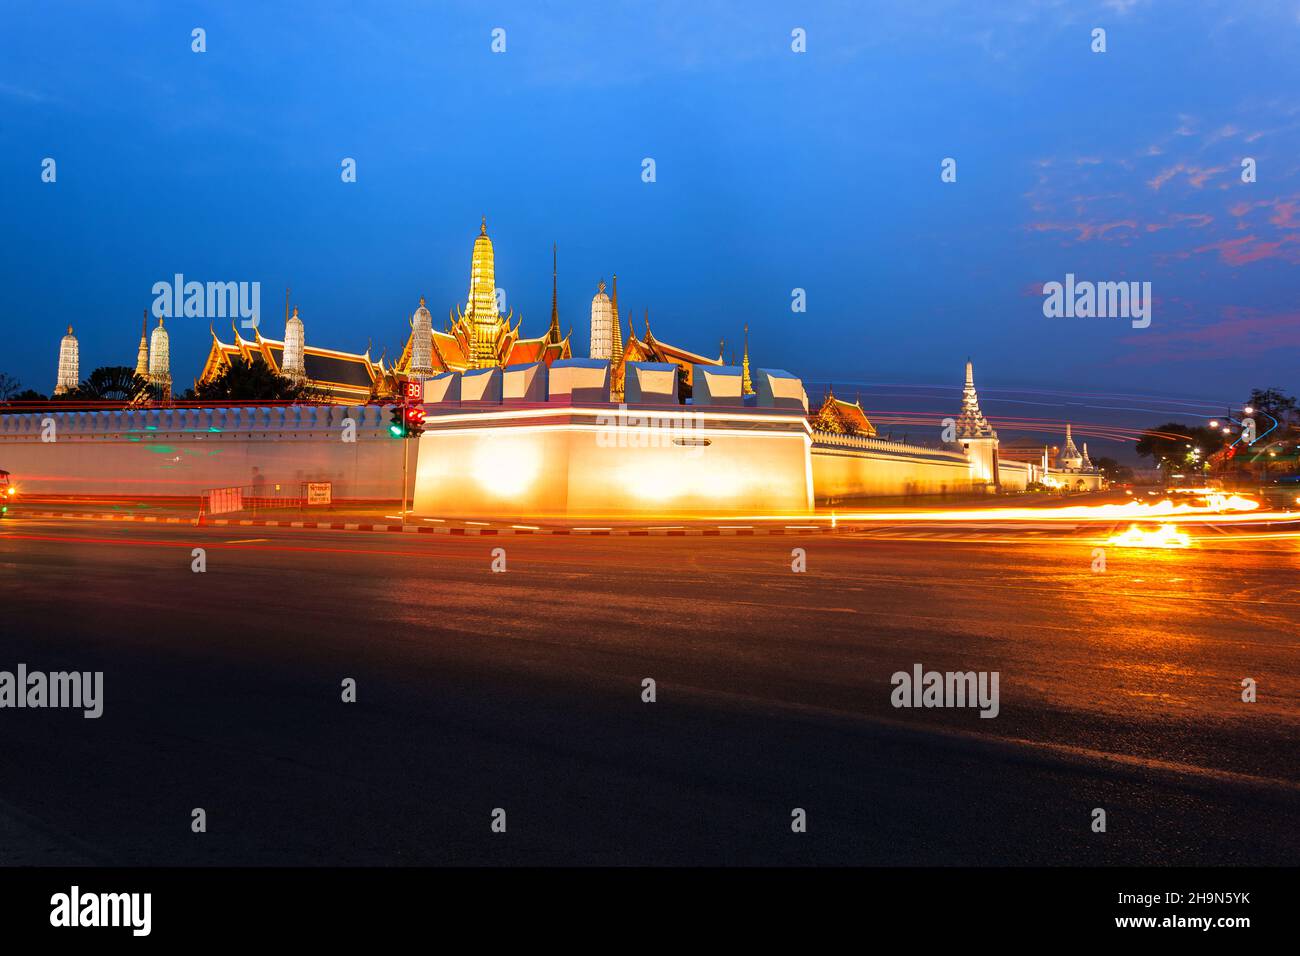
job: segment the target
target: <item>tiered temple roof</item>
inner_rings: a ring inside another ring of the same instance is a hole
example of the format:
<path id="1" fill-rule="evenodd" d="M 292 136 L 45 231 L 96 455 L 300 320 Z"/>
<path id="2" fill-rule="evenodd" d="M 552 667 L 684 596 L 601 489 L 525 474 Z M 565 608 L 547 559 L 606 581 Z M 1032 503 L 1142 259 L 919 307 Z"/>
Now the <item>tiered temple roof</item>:
<path id="1" fill-rule="evenodd" d="M 859 401 L 851 403 L 840 399 L 835 396 L 832 389 L 828 389 L 827 394 L 820 408 L 809 416 L 814 430 L 836 434 L 858 435 L 868 437 L 874 437 L 878 434 L 875 426 L 869 421 Z"/>
<path id="2" fill-rule="evenodd" d="M 496 307 L 494 253 L 484 219 L 472 253 L 470 288 L 464 312 L 457 306 L 449 310 L 448 325 L 444 331 L 431 330 L 431 366 L 434 373 L 498 366 L 507 366 L 544 362 L 549 366 L 556 359 L 571 357 L 570 336 L 560 334 L 556 287 L 557 280 L 553 261 L 553 296 L 551 322 L 547 332 L 538 338 L 525 338 L 520 335 L 520 322 L 512 324 L 513 310 L 501 317 Z M 394 369 L 398 374 L 411 374 L 415 326 Z"/>
<path id="3" fill-rule="evenodd" d="M 638 338 L 635 333 L 630 314 L 628 319 L 629 327 L 628 338 L 622 349 L 622 354 L 611 366 L 611 391 L 614 398 L 619 400 L 623 397 L 627 362 L 675 363 L 681 370 L 681 397 L 685 398 L 693 393 L 693 365 L 713 365 L 720 366 L 724 364 L 721 353 L 716 359 L 708 357 L 659 341 L 653 336 L 647 310 L 645 311 L 645 338 Z"/>
<path id="4" fill-rule="evenodd" d="M 959 440 L 977 438 L 997 438 L 997 435 L 982 413 L 973 380 L 973 366 L 969 358 L 966 364 L 966 376 L 962 399 L 962 408 L 956 424 L 956 436 Z"/>
<path id="5" fill-rule="evenodd" d="M 371 361 L 368 350 L 364 353 L 349 353 L 305 344 L 303 350 L 305 375 L 309 386 L 325 400 L 342 403 L 363 404 L 375 397 L 383 397 L 387 394 L 389 373 L 381 362 Z M 245 339 L 234 329 L 234 343 L 220 342 L 214 331 L 212 345 L 199 382 L 208 381 L 221 373 L 235 356 L 250 362 L 262 361 L 278 374 L 283 374 L 284 341 L 265 338 L 254 328 L 254 339 Z"/>

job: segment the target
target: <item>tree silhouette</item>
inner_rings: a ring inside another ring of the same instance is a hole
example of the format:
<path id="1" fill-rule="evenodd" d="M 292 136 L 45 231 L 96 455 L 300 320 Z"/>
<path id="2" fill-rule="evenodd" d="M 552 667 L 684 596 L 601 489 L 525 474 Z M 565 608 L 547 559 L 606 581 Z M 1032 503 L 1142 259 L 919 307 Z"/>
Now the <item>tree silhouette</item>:
<path id="1" fill-rule="evenodd" d="M 108 366 L 96 368 L 75 388 L 63 394 L 67 399 L 121 402 L 132 402 L 151 394 L 149 383 L 143 378 L 137 375 L 132 367 L 122 366 Z"/>
<path id="2" fill-rule="evenodd" d="M 308 397 L 308 390 L 305 386 L 280 375 L 262 361 L 249 361 L 241 357 L 232 357 L 227 367 L 219 374 L 208 381 L 199 383 L 194 390 L 194 398 L 205 401 L 220 400 L 258 400 L 297 401 Z"/>

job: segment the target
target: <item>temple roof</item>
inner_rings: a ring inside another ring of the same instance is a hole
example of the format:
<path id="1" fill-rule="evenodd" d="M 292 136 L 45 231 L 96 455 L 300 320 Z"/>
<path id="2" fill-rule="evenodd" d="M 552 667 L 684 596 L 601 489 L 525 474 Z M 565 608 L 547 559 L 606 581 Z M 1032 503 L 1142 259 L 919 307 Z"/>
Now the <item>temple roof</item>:
<path id="1" fill-rule="evenodd" d="M 859 402 L 850 403 L 835 397 L 832 390 L 829 389 L 819 410 L 809 416 L 813 426 L 817 430 L 839 434 L 849 434 L 873 437 L 877 434 L 877 430 L 867 417 Z"/>
<path id="2" fill-rule="evenodd" d="M 997 434 L 982 414 L 973 380 L 973 365 L 969 359 L 966 364 L 966 376 L 962 399 L 962 408 L 956 424 L 956 438 L 961 439 L 984 438 L 997 438 Z"/>
<path id="3" fill-rule="evenodd" d="M 382 362 L 371 361 L 368 353 L 350 353 L 306 344 L 303 349 L 305 374 L 312 386 L 329 397 L 343 401 L 363 400 L 387 373 Z M 250 362 L 261 361 L 282 375 L 283 341 L 264 338 L 255 329 L 253 340 L 245 339 L 235 329 L 235 342 L 223 343 L 213 331 L 213 345 L 198 381 L 208 380 L 219 374 L 232 358 L 238 356 Z"/>

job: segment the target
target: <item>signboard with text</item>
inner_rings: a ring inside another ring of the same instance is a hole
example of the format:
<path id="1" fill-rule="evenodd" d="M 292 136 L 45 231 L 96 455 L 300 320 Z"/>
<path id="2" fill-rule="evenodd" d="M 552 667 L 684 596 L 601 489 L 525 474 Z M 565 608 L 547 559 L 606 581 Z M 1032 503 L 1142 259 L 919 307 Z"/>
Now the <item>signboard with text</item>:
<path id="1" fill-rule="evenodd" d="M 332 482 L 307 482 L 306 487 L 306 493 L 305 497 L 307 505 L 330 505 L 332 501 Z"/>

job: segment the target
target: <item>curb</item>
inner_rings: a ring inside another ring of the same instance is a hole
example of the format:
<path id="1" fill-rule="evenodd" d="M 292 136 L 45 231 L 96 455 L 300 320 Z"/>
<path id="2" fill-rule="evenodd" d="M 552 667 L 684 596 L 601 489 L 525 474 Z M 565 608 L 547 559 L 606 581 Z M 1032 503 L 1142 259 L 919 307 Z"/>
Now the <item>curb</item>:
<path id="1" fill-rule="evenodd" d="M 22 516 L 35 518 L 121 522 L 138 522 L 206 527 L 260 527 L 390 533 L 439 534 L 453 536 L 602 536 L 657 537 L 745 536 L 792 535 L 833 533 L 840 529 L 823 527 L 723 528 L 622 528 L 612 529 L 548 528 L 472 528 L 343 522 L 265 520 L 247 519 L 207 519 L 138 515 L 23 511 Z"/>

